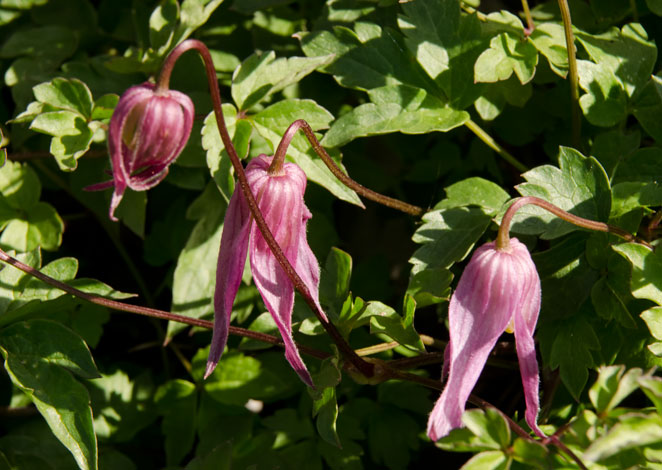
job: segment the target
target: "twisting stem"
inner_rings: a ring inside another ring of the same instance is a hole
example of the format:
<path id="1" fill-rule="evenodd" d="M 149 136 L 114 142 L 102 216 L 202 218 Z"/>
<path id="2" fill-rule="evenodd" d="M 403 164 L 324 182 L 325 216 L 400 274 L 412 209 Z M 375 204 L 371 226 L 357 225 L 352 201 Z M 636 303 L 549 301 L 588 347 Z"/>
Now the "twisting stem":
<path id="1" fill-rule="evenodd" d="M 499 155 L 518 170 L 525 173 L 528 169 L 525 165 L 518 161 L 516 158 L 500 145 L 485 131 L 472 120 L 468 120 L 465 124 L 474 134 Z"/>
<path id="2" fill-rule="evenodd" d="M 535 25 L 533 21 L 530 9 L 528 4 L 528 0 L 522 0 L 522 6 L 526 20 L 527 24 L 527 26 L 525 29 L 525 35 L 528 36 L 532 33 L 535 28 Z"/>
<path id="3" fill-rule="evenodd" d="M 285 256 L 281 248 L 268 227 L 259 209 L 255 198 L 249 186 L 243 167 L 235 149 L 225 123 L 223 114 L 219 87 L 212 58 L 206 46 L 200 41 L 193 39 L 188 39 L 179 44 L 166 59 L 158 81 L 157 88 L 162 85 L 167 87 L 170 73 L 175 62 L 185 51 L 196 50 L 202 58 L 205 66 L 217 125 L 220 135 L 233 166 L 242 192 L 255 222 L 279 264 L 291 281 L 295 289 L 301 294 L 305 301 L 317 317 L 327 332 L 333 339 L 345 358 L 351 362 L 361 373 L 368 377 L 373 376 L 373 366 L 360 358 L 344 339 L 337 329 L 325 319 L 323 314 L 318 308 L 307 287 Z"/>
<path id="4" fill-rule="evenodd" d="M 630 242 L 637 242 L 650 246 L 625 230 L 605 223 L 583 218 L 570 213 L 542 199 L 531 196 L 526 196 L 515 199 L 503 216 L 496 240 L 496 248 L 499 250 L 507 250 L 510 244 L 509 231 L 513 216 L 524 205 L 532 204 L 542 208 L 562 219 L 577 226 L 591 230 L 611 233 L 620 237 Z"/>
<path id="5" fill-rule="evenodd" d="M 426 212 L 424 209 L 378 193 L 367 188 L 352 179 L 344 173 L 336 164 L 319 142 L 309 124 L 304 120 L 300 119 L 293 122 L 286 131 L 276 151 L 274 158 L 274 163 L 277 158 L 284 158 L 290 142 L 297 130 L 302 130 L 313 148 L 323 161 L 335 177 L 348 187 L 366 198 L 386 206 L 415 216 L 419 216 Z"/>
<path id="6" fill-rule="evenodd" d="M 572 141 L 574 146 L 579 149 L 581 142 L 581 110 L 579 106 L 578 71 L 577 70 L 576 51 L 574 43 L 574 37 L 569 6 L 567 0 L 558 0 L 558 2 L 564 27 L 568 59 L 568 65 L 569 69 L 568 76 L 571 92 L 571 111 Z"/>

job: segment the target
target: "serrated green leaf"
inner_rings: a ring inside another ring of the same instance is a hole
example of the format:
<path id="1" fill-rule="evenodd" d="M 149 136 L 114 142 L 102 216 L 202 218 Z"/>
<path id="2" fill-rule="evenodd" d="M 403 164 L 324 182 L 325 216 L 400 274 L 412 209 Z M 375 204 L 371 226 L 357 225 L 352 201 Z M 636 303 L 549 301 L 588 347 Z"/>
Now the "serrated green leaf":
<path id="1" fill-rule="evenodd" d="M 33 87 L 33 92 L 37 101 L 61 110 L 70 111 L 89 119 L 91 117 L 94 104 L 91 92 L 85 83 L 77 79 L 54 78 L 52 81 L 40 84 Z"/>
<path id="2" fill-rule="evenodd" d="M 427 268 L 417 272 L 413 271 L 410 277 L 406 295 L 412 296 L 420 308 L 441 302 L 450 298 L 450 285 L 454 276 L 449 270 L 438 268 Z"/>
<path id="3" fill-rule="evenodd" d="M 662 341 L 662 307 L 653 307 L 641 313 L 641 318 L 643 319 L 647 326 L 652 336 L 659 341 Z M 659 355 L 656 351 L 654 354 Z"/>
<path id="4" fill-rule="evenodd" d="M 619 403 L 633 392 L 639 387 L 638 381 L 642 374 L 642 370 L 637 368 L 630 369 L 626 373 L 625 366 L 604 366 L 599 369 L 598 377 L 589 390 L 588 395 L 597 413 L 601 415 L 604 415 L 616 407 Z"/>
<path id="5" fill-rule="evenodd" d="M 173 298 L 172 305 L 172 312 L 195 318 L 200 318 L 213 312 L 213 304 L 212 300 L 215 286 L 217 260 L 223 225 L 223 219 L 227 205 L 214 185 L 210 184 L 197 201 L 201 214 L 186 243 L 178 258 L 174 274 L 172 293 Z M 171 338 L 187 326 L 180 323 L 169 322 L 166 338 Z"/>
<path id="6" fill-rule="evenodd" d="M 415 265 L 416 270 L 431 268 L 448 268 L 454 263 L 463 259 L 467 256 L 476 242 L 484 233 L 491 221 L 491 216 L 487 214 L 480 208 L 455 207 L 455 208 L 430 211 L 423 216 L 423 224 L 415 233 L 412 238 L 415 243 L 424 244 L 413 255 L 409 262 Z"/>
<path id="7" fill-rule="evenodd" d="M 606 277 L 602 277 L 594 284 L 591 290 L 591 299 L 596 312 L 607 321 L 613 319 L 626 328 L 636 328 L 636 324 L 629 311 L 625 303 L 618 295 L 610 285 Z"/>
<path id="8" fill-rule="evenodd" d="M 177 466 L 190 451 L 194 443 L 196 426 L 197 393 L 195 384 L 181 379 L 177 379 L 166 383 L 157 389 L 154 399 L 156 405 L 164 416 L 162 430 L 165 437 L 165 443 L 166 459 L 169 466 Z"/>
<path id="9" fill-rule="evenodd" d="M 298 82 L 317 68 L 330 63 L 333 59 L 332 55 L 316 57 L 299 57 L 277 58 L 274 51 L 256 52 L 244 61 L 234 72 L 231 90 L 234 102 L 239 110 L 245 110 L 249 109 L 270 95 L 283 89 L 289 85 Z"/>
<path id="10" fill-rule="evenodd" d="M 478 58 L 474 66 L 474 78 L 476 82 L 496 82 L 508 79 L 514 72 L 523 85 L 533 79 L 538 61 L 538 50 L 528 41 L 524 42 L 508 33 L 502 33 L 490 40 L 490 48 L 484 51 Z"/>
<path id="11" fill-rule="evenodd" d="M 34 320 L 29 322 L 16 323 L 0 332 L 0 350 L 5 360 L 5 367 L 13 383 L 28 395 L 47 422 L 54 434 L 70 451 L 81 469 L 97 469 L 97 444 L 92 422 L 92 415 L 87 390 L 78 382 L 64 368 L 86 377 L 97 377 L 98 373 L 86 346 L 74 333 L 57 323 L 44 320 Z"/>
<path id="12" fill-rule="evenodd" d="M 173 44 L 179 43 L 190 36 L 196 29 L 205 24 L 214 11 L 219 7 L 223 0 L 185 0 L 181 2 L 180 17 L 180 23 L 173 39 Z"/>
<path id="13" fill-rule="evenodd" d="M 0 190 L 4 200 L 11 208 L 25 211 L 28 210 L 38 202 L 41 194 L 41 183 L 35 171 L 28 165 L 10 161 L 0 168 Z"/>
<path id="14" fill-rule="evenodd" d="M 600 134 L 595 137 L 591 150 L 591 154 L 596 157 L 604 168 L 611 180 L 621 161 L 626 159 L 639 148 L 641 139 L 641 132 L 635 132 L 625 134 L 619 130 L 611 130 Z"/>
<path id="15" fill-rule="evenodd" d="M 77 40 L 75 32 L 60 26 L 46 26 L 38 28 L 20 28 L 6 40 L 0 49 L 0 57 L 7 58 L 17 57 L 26 55 L 40 58 L 42 60 L 53 62 L 58 62 L 72 55 L 76 49 L 77 45 Z"/>
<path id="16" fill-rule="evenodd" d="M 633 413 L 621 416 L 618 423 L 613 426 L 606 434 L 600 437 L 592 443 L 584 453 L 583 458 L 590 462 L 596 462 L 604 460 L 621 452 L 628 450 L 662 442 L 662 419 L 658 414 L 646 415 Z"/>
<path id="17" fill-rule="evenodd" d="M 522 463 L 531 465 L 537 462 L 541 464 L 545 462 L 549 452 L 546 446 L 536 441 L 520 438 L 516 438 L 512 447 L 513 451 L 513 458 L 517 461 Z"/>
<path id="18" fill-rule="evenodd" d="M 304 35 L 299 33 L 302 49 L 308 57 L 335 55 L 334 61 L 321 70 L 333 75 L 342 86 L 367 90 L 387 85 L 404 84 L 424 88 L 427 81 L 424 71 L 411 58 L 399 33 L 389 28 L 382 28 L 374 23 L 356 22 L 353 30 L 343 27 L 335 27 L 333 32 L 327 31 L 319 31 Z"/>
<path id="19" fill-rule="evenodd" d="M 586 50 L 593 61 L 611 71 L 621 82 L 628 96 L 633 96 L 636 90 L 643 86 L 650 78 L 657 56 L 657 50 L 654 42 L 649 41 L 645 30 L 640 24 L 632 23 L 623 26 L 621 30 L 614 28 L 600 35 L 592 35 L 582 32 L 577 33 L 577 37 Z"/>
<path id="20" fill-rule="evenodd" d="M 537 167 L 523 174 L 527 182 L 516 186 L 521 195 L 538 197 L 576 215 L 593 220 L 606 222 L 609 216 L 611 201 L 610 185 L 604 170 L 597 160 L 591 157 L 585 157 L 573 148 L 561 147 L 559 154 L 559 168 L 548 165 Z M 517 233 L 540 234 L 542 239 L 553 239 L 574 231 L 577 227 L 566 222 L 535 206 L 529 205 L 517 211 L 512 223 L 512 231 Z"/>
<path id="21" fill-rule="evenodd" d="M 387 102 L 381 98 L 379 103 L 369 103 L 361 105 L 337 119 L 322 141 L 323 146 L 339 147 L 358 137 L 377 135 L 395 132 L 400 132 L 406 134 L 423 134 L 435 131 L 446 132 L 462 125 L 471 118 L 467 112 L 457 110 L 443 104 L 435 98 L 429 96 L 424 100 L 420 100 L 420 106 L 413 105 L 405 102 L 412 88 L 403 86 L 390 86 L 384 88 L 390 90 L 397 90 L 398 95 L 395 102 Z M 380 91 L 385 89 L 379 88 L 371 91 Z M 425 93 L 420 89 L 413 89 L 421 92 Z M 375 100 L 373 93 L 370 97 Z"/>
<path id="22" fill-rule="evenodd" d="M 662 256 L 660 251 L 653 251 L 644 245 L 632 243 L 613 245 L 613 249 L 628 259 L 632 264 L 632 275 L 630 284 L 633 296 L 637 298 L 648 299 L 662 305 Z"/>
<path id="23" fill-rule="evenodd" d="M 480 23 L 476 15 L 460 15 L 460 2 L 456 0 L 431 0 L 423 2 L 407 2 L 402 5 L 403 15 L 398 16 L 398 25 L 405 37 L 405 44 L 425 71 L 439 85 L 450 104 L 458 110 L 468 107 L 480 94 L 482 86 L 474 82 L 473 65 L 484 47 L 484 41 L 481 35 Z"/>
<path id="24" fill-rule="evenodd" d="M 330 113 L 311 100 L 282 100 L 270 106 L 253 117 L 253 122 L 257 131 L 271 144 L 272 149 L 276 149 L 285 131 L 294 120 L 307 116 L 312 117 L 310 124 L 313 130 L 326 127 L 332 119 Z M 363 205 L 355 192 L 339 181 L 317 155 L 304 137 L 297 134 L 292 141 L 287 151 L 288 158 L 295 162 L 305 172 L 308 179 L 320 185 L 342 200 L 363 207 Z M 339 167 L 344 170 L 338 159 L 334 158 Z"/>
<path id="25" fill-rule="evenodd" d="M 647 374 L 639 377 L 638 382 L 641 388 L 649 399 L 653 402 L 657 410 L 658 414 L 662 414 L 662 380 L 660 377 L 652 376 Z"/>

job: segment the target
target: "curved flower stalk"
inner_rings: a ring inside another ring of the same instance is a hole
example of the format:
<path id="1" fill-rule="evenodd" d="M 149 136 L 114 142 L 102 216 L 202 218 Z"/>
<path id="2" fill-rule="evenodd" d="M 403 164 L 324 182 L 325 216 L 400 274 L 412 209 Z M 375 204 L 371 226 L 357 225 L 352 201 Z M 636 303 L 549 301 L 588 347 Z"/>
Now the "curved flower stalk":
<path id="1" fill-rule="evenodd" d="M 241 188 L 237 184 L 226 213 L 218 260 L 214 306 L 215 311 L 213 337 L 204 378 L 210 375 L 218 363 L 227 342 L 232 307 L 241 279 L 246 257 L 249 251 L 252 275 L 256 285 L 283 338 L 286 358 L 303 381 L 310 386 L 314 386 L 311 377 L 300 356 L 292 336 L 291 319 L 294 300 L 294 285 L 276 259 L 258 227 L 253 221 Z M 251 160 L 245 171 L 250 189 L 256 196 L 258 207 L 274 237 L 288 260 L 300 276 L 321 312 L 318 299 L 319 271 L 318 263 L 307 242 L 306 224 L 312 215 L 305 205 L 303 198 L 306 186 L 306 175 L 295 163 L 285 163 L 273 170 L 272 165 L 273 157 L 261 155 Z"/>
<path id="2" fill-rule="evenodd" d="M 450 340 L 446 350 L 443 375 L 448 374 L 448 381 L 429 418 L 428 425 L 428 436 L 435 441 L 448 434 L 451 430 L 462 426 L 461 418 L 470 394 L 477 381 L 491 351 L 503 331 L 514 332 L 526 403 L 525 417 L 528 424 L 539 437 L 546 437 L 538 427 L 537 418 L 539 410 L 539 376 L 533 335 L 540 309 L 541 295 L 540 279 L 527 248 L 513 237 L 505 248 L 496 247 L 495 242 L 488 243 L 477 249 L 462 275 L 449 304 L 449 322 Z"/>
<path id="3" fill-rule="evenodd" d="M 84 189 L 92 191 L 105 189 L 114 186 L 108 217 L 117 222 L 114 213 L 127 187 L 137 191 L 142 191 L 152 188 L 165 178 L 168 172 L 168 167 L 182 151 L 190 135 L 194 114 L 194 107 L 190 98 L 181 92 L 158 88 L 153 84 L 147 82 L 130 88 L 123 93 L 110 121 L 108 136 L 108 145 L 112 168 L 113 180 L 93 185 Z"/>

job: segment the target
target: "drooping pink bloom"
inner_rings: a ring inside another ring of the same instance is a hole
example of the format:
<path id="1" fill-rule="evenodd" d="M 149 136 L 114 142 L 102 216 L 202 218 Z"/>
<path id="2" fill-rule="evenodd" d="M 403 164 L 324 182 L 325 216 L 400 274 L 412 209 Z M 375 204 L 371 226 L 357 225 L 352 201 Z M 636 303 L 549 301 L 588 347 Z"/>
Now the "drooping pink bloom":
<path id="1" fill-rule="evenodd" d="M 219 360 L 226 345 L 233 303 L 240 283 L 247 255 L 250 250 L 250 263 L 253 279 L 283 338 L 286 358 L 300 377 L 307 385 L 312 386 L 313 382 L 293 340 L 291 328 L 291 319 L 294 300 L 294 286 L 275 258 L 257 226 L 253 221 L 241 188 L 237 186 L 231 198 L 226 212 L 218 260 L 214 306 L 215 310 L 213 336 L 205 374 L 205 378 L 211 374 Z M 319 265 L 307 242 L 306 224 L 312 215 L 304 204 L 303 196 L 306 188 L 306 174 L 295 164 L 285 162 L 280 173 L 274 175 L 267 173 L 273 157 L 262 155 L 252 159 L 245 170 L 250 189 L 256 197 L 259 208 L 269 228 L 285 255 L 305 284 L 318 306 Z"/>
<path id="2" fill-rule="evenodd" d="M 539 410 L 539 376 L 533 335 L 540 309 L 541 295 L 540 279 L 527 248 L 515 238 L 511 238 L 508 249 L 498 250 L 493 241 L 478 248 L 463 272 L 449 305 L 449 327 L 450 339 L 445 355 L 443 375 L 449 374 L 447 383 L 429 418 L 427 435 L 434 441 L 446 436 L 451 430 L 462 426 L 461 418 L 470 394 L 477 381 L 491 351 L 504 331 L 514 332 L 526 404 L 525 419 L 533 431 L 540 437 L 545 436 L 536 423 Z"/>
<path id="3" fill-rule="evenodd" d="M 154 84 L 147 82 L 130 88 L 123 93 L 111 118 L 108 133 L 108 145 L 112 168 L 113 180 L 90 186 L 84 189 L 92 191 L 105 189 L 114 186 L 114 191 L 111 201 L 109 215 L 112 220 L 117 220 L 114 213 L 127 187 L 137 191 L 142 191 L 152 188 L 164 179 L 168 172 L 168 167 L 182 151 L 190 135 L 194 116 L 194 107 L 190 97 L 180 92 L 166 89 L 158 92 Z"/>

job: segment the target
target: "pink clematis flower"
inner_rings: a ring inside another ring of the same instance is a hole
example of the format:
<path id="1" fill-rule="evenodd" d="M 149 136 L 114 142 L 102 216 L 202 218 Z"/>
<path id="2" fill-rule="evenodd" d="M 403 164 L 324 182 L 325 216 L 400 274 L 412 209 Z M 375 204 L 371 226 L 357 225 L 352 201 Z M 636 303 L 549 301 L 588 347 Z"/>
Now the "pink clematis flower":
<path id="1" fill-rule="evenodd" d="M 451 430 L 462 426 L 461 418 L 470 394 L 477 381 L 489 355 L 503 331 L 514 332 L 526 404 L 525 418 L 532 430 L 540 437 L 546 437 L 538 427 L 537 418 L 539 410 L 539 376 L 533 335 L 540 309 L 541 295 L 540 279 L 527 248 L 514 237 L 506 249 L 497 249 L 494 242 L 488 243 L 477 249 L 462 275 L 449 304 L 449 324 L 450 340 L 446 350 L 443 375 L 448 374 L 448 381 L 429 418 L 427 435 L 434 441 L 446 436 Z"/>
<path id="2" fill-rule="evenodd" d="M 118 206 L 127 187 L 137 191 L 142 191 L 152 188 L 164 179 L 168 172 L 168 167 L 182 151 L 190 135 L 194 114 L 194 107 L 190 98 L 181 92 L 170 90 L 157 90 L 154 84 L 147 82 L 130 88 L 123 93 L 111 118 L 108 133 L 108 144 L 112 168 L 113 180 L 89 186 L 85 190 L 94 191 L 114 187 L 109 213 L 110 218 L 115 221 L 114 211 Z"/>
<path id="3" fill-rule="evenodd" d="M 250 248 L 250 265 L 254 281 L 283 338 L 286 358 L 300 377 L 307 385 L 312 386 L 313 382 L 293 340 L 291 328 L 291 319 L 294 300 L 294 286 L 275 258 L 257 226 L 253 221 L 241 189 L 237 185 L 226 212 L 218 261 L 214 305 L 215 310 L 213 336 L 204 378 L 209 376 L 216 366 L 226 345 L 233 303 L 240 283 L 247 254 Z M 252 159 L 245 170 L 249 186 L 255 196 L 260 210 L 269 228 L 285 255 L 305 284 L 318 306 L 319 265 L 307 242 L 306 224 L 312 215 L 304 204 L 303 196 L 306 188 L 306 174 L 294 163 L 284 163 L 279 174 L 270 174 L 268 170 L 274 157 L 261 155 Z"/>

